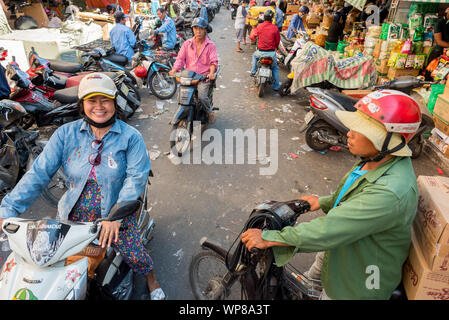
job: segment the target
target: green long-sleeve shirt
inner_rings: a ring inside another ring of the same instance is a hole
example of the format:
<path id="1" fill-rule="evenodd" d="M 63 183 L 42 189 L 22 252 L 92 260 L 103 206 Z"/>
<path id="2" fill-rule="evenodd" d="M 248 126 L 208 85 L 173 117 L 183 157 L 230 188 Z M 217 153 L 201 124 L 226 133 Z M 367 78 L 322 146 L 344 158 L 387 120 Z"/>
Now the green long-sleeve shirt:
<path id="1" fill-rule="evenodd" d="M 337 207 L 332 208 L 346 179 L 358 163 L 344 176 L 335 192 L 331 195 L 319 198 L 320 207 L 327 215 L 299 224 L 294 227 L 287 227 L 280 231 L 263 231 L 262 239 L 289 244 L 289 247 L 273 246 L 277 266 L 285 265 L 295 253 L 326 251 L 321 274 L 321 280 L 327 295 L 332 299 L 388 299 L 401 280 L 402 266 L 408 255 L 411 239 L 411 226 L 416 213 L 418 197 L 416 179 L 410 158 L 405 157 L 395 157 L 373 170 L 369 171 L 357 180 L 345 193 Z"/>

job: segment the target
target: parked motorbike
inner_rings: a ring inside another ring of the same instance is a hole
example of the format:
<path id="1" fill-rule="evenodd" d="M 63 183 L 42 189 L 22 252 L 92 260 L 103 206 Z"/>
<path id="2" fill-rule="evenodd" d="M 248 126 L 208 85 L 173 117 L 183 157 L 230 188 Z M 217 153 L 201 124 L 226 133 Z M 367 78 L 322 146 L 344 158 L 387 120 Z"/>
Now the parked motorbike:
<path id="1" fill-rule="evenodd" d="M 305 137 L 307 145 L 314 150 L 321 151 L 325 150 L 332 146 L 338 146 L 347 148 L 347 132 L 350 130 L 344 126 L 335 115 L 336 110 L 351 111 L 356 111 L 355 105 L 359 100 L 335 91 L 311 87 L 305 88 L 312 94 L 309 96 L 310 102 L 310 110 L 305 117 L 300 132 L 306 132 Z M 404 76 L 393 80 L 381 86 L 376 86 L 374 90 L 387 89 L 391 89 L 398 90 L 410 95 L 413 89 L 417 88 L 429 83 L 417 78 L 409 76 Z M 421 154 L 424 144 L 424 140 L 423 133 L 432 125 L 433 120 L 426 115 L 422 114 L 422 121 L 417 132 L 408 145 L 412 151 L 412 158 L 415 159 Z"/>
<path id="2" fill-rule="evenodd" d="M 144 41 L 140 41 L 139 46 L 143 47 L 133 56 L 132 61 L 133 72 L 137 78 L 139 78 L 143 85 L 150 89 L 151 93 L 160 99 L 170 99 L 175 93 L 177 89 L 177 84 L 175 80 L 169 76 L 169 74 L 177 55 L 166 52 L 155 52 L 150 50 Z M 157 58 L 160 62 L 156 61 Z M 160 63 L 164 62 L 168 64 Z"/>
<path id="3" fill-rule="evenodd" d="M 73 121 L 80 118 L 79 109 L 77 105 L 78 97 L 78 87 L 72 87 L 54 91 L 51 101 L 46 96 L 47 92 L 35 86 L 31 81 L 28 73 L 22 71 L 13 58 L 13 62 L 8 64 L 6 70 L 6 75 L 11 87 L 12 92 L 10 96 L 14 101 L 20 102 L 23 107 L 27 110 L 27 114 L 22 119 L 21 125 L 25 130 L 35 124 L 39 127 L 54 125 L 60 126 L 65 123 Z M 129 117 L 134 113 L 135 109 L 131 108 L 127 101 L 130 95 L 127 86 L 123 84 L 125 77 L 124 73 L 110 73 L 109 75 L 114 81 L 118 89 L 117 102 L 118 106 L 123 110 L 121 120 L 125 121 Z"/>
<path id="4" fill-rule="evenodd" d="M 11 191 L 42 151 L 45 143 L 39 136 L 39 131 L 24 130 L 18 125 L 21 118 L 25 116 L 27 112 L 21 104 L 14 101 L 5 99 L 0 102 L 0 175 L 0 198 L 2 199 L 7 193 Z M 50 206 L 55 206 L 55 197 L 57 197 L 57 190 L 53 188 L 54 184 L 64 174 L 59 169 L 53 181 L 42 192 L 41 196 Z"/>
<path id="5" fill-rule="evenodd" d="M 45 92 L 45 96 L 51 100 L 67 96 L 62 98 L 64 102 L 76 102 L 75 93 L 79 84 L 83 77 L 93 71 L 76 72 L 77 68 L 82 65 L 73 64 L 61 61 L 50 61 L 39 56 L 33 47 L 29 54 L 30 68 L 27 72 L 33 85 Z M 104 73 L 111 77 L 114 81 L 119 91 L 120 100 L 121 106 L 124 106 L 125 119 L 131 117 L 141 104 L 141 100 L 139 92 L 133 84 L 130 78 L 122 71 L 110 72 L 104 71 Z M 61 70 L 63 69 L 69 73 L 58 72 L 53 70 L 52 67 Z M 70 65 L 75 65 L 71 70 Z M 68 89 L 63 92 L 62 89 Z M 125 104 L 122 98 L 126 100 Z M 75 71 L 74 74 L 70 71 Z M 67 97 L 71 97 L 69 100 Z"/>
<path id="6" fill-rule="evenodd" d="M 178 102 L 179 106 L 173 118 L 172 123 L 173 126 L 170 137 L 170 147 L 173 154 L 180 157 L 188 150 L 190 150 L 191 142 L 193 138 L 194 124 L 196 122 L 201 122 L 202 129 L 209 123 L 208 112 L 200 102 L 198 96 L 197 85 L 202 81 L 207 81 L 207 76 L 200 75 L 192 71 L 185 70 L 174 75 L 178 83 L 180 83 L 180 88 L 178 96 Z M 213 104 L 213 89 L 216 85 L 216 80 L 213 81 L 209 91 L 209 96 L 212 106 Z M 220 68 L 218 68 L 215 75 L 219 73 Z M 220 110 L 218 108 L 213 107 L 212 110 Z"/>
<path id="7" fill-rule="evenodd" d="M 295 42 L 287 38 L 284 33 L 280 33 L 280 41 L 277 51 L 276 49 L 276 54 L 277 60 L 279 65 L 284 65 L 290 68 L 290 65 L 285 63 L 285 60 L 287 56 L 289 56 L 291 50 Z"/>
<path id="8" fill-rule="evenodd" d="M 256 85 L 258 88 L 258 95 L 261 99 L 263 97 L 265 89 L 267 85 L 272 85 L 273 81 L 271 66 L 273 63 L 273 58 L 269 56 L 265 56 L 267 57 L 262 57 L 258 60 L 257 64 L 258 68 L 255 75 L 255 81 Z"/>
<path id="9" fill-rule="evenodd" d="M 200 241 L 201 251 L 193 256 L 189 268 L 189 280 L 194 297 L 199 300 L 284 300 L 317 300 L 322 292 L 322 285 L 320 279 L 312 279 L 290 264 L 280 267 L 276 266 L 272 249 L 261 250 L 254 247 L 250 252 L 241 241 L 239 234 L 230 249 L 226 249 L 204 237 Z M 284 202 L 272 201 L 266 201 L 260 204 L 253 209 L 241 233 L 251 228 L 257 228 L 265 230 L 280 230 L 285 227 L 294 226 L 299 216 L 311 210 L 308 201 L 298 200 Z M 392 299 L 400 299 L 406 295 L 397 289 L 392 295 Z M 231 251 L 237 242 L 235 250 Z"/>
<path id="10" fill-rule="evenodd" d="M 89 222 L 58 221 L 51 219 L 32 219 L 10 218 L 3 221 L 2 228 L 7 237 L 12 251 L 5 263 L 9 268 L 2 272 L 0 280 L 0 299 L 7 300 L 74 300 L 91 299 L 124 300 L 130 298 L 134 290 L 133 273 L 118 251 L 112 247 L 105 250 L 96 244 L 101 228 L 101 221 L 116 221 L 136 213 L 141 240 L 146 245 L 151 238 L 155 224 L 148 211 L 147 204 L 147 192 L 146 189 L 140 200 L 129 201 L 115 205 L 108 217 Z M 74 255 L 70 264 L 66 264 L 66 259 Z M 95 270 L 91 270 L 95 264 L 99 264 Z M 94 271 L 94 278 L 89 277 Z"/>

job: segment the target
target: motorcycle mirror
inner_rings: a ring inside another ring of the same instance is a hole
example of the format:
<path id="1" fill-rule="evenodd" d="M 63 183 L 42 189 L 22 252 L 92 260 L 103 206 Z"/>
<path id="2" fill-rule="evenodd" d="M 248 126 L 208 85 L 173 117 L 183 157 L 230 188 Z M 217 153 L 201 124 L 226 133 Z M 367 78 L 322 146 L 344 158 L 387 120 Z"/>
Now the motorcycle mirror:
<path id="1" fill-rule="evenodd" d="M 115 204 L 112 208 L 108 217 L 103 220 L 109 221 L 113 221 L 122 219 L 133 214 L 137 211 L 141 204 L 141 201 L 137 200 L 133 200 L 129 201 L 126 201 Z"/>

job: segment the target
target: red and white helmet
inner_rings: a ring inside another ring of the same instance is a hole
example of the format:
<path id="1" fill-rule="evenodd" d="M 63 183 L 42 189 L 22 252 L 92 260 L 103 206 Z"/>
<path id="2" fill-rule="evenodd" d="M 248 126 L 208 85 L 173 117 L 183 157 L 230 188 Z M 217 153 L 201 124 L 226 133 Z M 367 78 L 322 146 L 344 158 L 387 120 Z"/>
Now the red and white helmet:
<path id="1" fill-rule="evenodd" d="M 419 105 L 413 98 L 406 94 L 399 91 L 385 89 L 370 93 L 361 99 L 356 103 L 355 108 L 383 124 L 388 132 L 401 134 L 407 143 L 411 140 L 419 128 L 422 119 Z"/>

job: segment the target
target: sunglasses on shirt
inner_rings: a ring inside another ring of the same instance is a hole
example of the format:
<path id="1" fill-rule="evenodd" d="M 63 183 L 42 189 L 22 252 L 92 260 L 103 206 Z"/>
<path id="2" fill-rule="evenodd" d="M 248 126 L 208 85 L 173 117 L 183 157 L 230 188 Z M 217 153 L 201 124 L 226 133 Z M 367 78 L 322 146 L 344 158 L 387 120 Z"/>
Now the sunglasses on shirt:
<path id="1" fill-rule="evenodd" d="M 104 144 L 102 140 L 93 140 L 91 144 L 91 148 L 95 151 L 94 153 L 90 154 L 88 160 L 91 165 L 96 166 L 100 165 L 101 163 L 101 152 L 103 149 L 103 144 Z"/>

